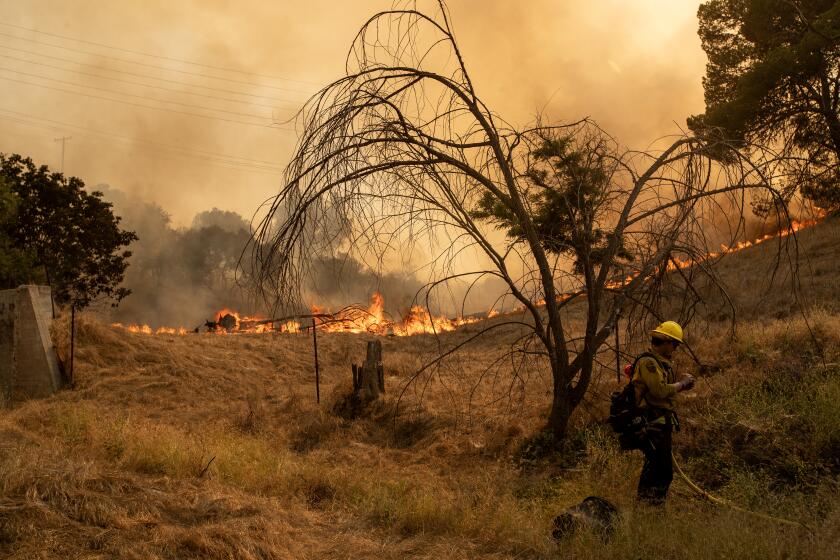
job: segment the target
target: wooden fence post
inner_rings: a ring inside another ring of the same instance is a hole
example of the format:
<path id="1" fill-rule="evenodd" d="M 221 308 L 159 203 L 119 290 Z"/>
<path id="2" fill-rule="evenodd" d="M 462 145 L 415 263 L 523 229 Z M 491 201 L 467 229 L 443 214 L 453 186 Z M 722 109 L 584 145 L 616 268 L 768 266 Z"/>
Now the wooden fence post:
<path id="1" fill-rule="evenodd" d="M 316 388 L 316 403 L 319 404 L 320 402 L 320 387 L 319 364 L 318 360 L 317 339 L 317 335 L 316 320 L 313 316 L 312 321 L 313 340 L 314 358 L 315 374 Z"/>
<path id="2" fill-rule="evenodd" d="M 71 306 L 71 333 L 70 348 L 69 381 L 69 385 L 72 387 L 74 384 L 74 350 L 75 328 L 75 302 Z"/>
<path id="3" fill-rule="evenodd" d="M 377 399 L 379 395 L 385 392 L 384 379 L 384 371 L 382 361 L 382 348 L 380 339 L 367 342 L 366 357 L 362 366 L 352 364 L 353 386 L 354 394 L 363 400 L 367 401 Z"/>

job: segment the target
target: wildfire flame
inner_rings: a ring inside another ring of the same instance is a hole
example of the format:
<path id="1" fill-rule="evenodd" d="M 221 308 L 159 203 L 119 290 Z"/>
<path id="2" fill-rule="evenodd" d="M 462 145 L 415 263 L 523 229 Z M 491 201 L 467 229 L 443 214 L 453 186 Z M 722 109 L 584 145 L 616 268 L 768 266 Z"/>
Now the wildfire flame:
<path id="1" fill-rule="evenodd" d="M 410 336 L 420 334 L 452 331 L 464 325 L 480 321 L 480 317 L 456 317 L 434 316 L 422 305 L 413 305 L 400 321 L 393 320 L 385 313 L 383 296 L 378 292 L 373 292 L 368 308 L 347 308 L 333 315 L 322 307 L 314 305 L 310 308 L 318 330 L 326 332 L 369 333 L 379 335 Z M 222 334 L 235 333 L 298 333 L 304 328 L 299 321 L 293 320 L 278 322 L 259 316 L 242 316 L 234 310 L 223 308 L 215 314 L 213 322 L 207 325 L 216 325 L 207 332 Z M 688 268 L 705 261 L 746 249 L 773 239 L 784 237 L 817 224 L 827 215 L 820 210 L 815 219 L 792 221 L 789 226 L 777 232 L 764 235 L 753 240 L 738 242 L 732 245 L 721 245 L 720 251 L 711 252 L 698 259 L 688 259 L 672 258 L 667 265 L 668 270 Z M 112 323 L 112 327 L 126 330 L 133 333 L 183 335 L 192 332 L 183 327 L 161 327 L 154 329 L 147 325 Z M 620 288 L 633 280 L 637 276 L 629 274 L 626 278 L 606 283 L 608 289 Z M 500 315 L 496 309 L 490 309 L 485 315 L 489 319 Z M 559 294 L 558 299 L 564 300 L 574 297 L 574 293 Z M 538 306 L 546 304 L 543 299 L 535 302 Z"/>
<path id="2" fill-rule="evenodd" d="M 173 327 L 160 327 L 156 329 L 152 329 L 148 324 L 140 325 L 134 324 L 126 325 L 118 322 L 116 323 L 111 323 L 112 327 L 126 330 L 133 333 L 150 334 L 172 334 L 183 335 L 188 333 L 187 329 L 183 327 L 171 328 Z"/>
<path id="3" fill-rule="evenodd" d="M 407 336 L 428 333 L 437 333 L 451 331 L 465 324 L 474 323 L 481 319 L 474 317 L 458 317 L 453 319 L 443 316 L 434 316 L 425 307 L 418 305 L 412 306 L 401 321 L 393 321 L 386 314 L 384 310 L 384 299 L 380 293 L 376 292 L 372 295 L 369 307 L 364 310 L 347 311 L 337 315 L 334 320 L 323 320 L 317 328 L 327 332 L 345 332 L 358 333 L 365 332 L 382 335 Z M 312 314 L 322 314 L 325 310 L 316 306 L 312 306 Z"/>
<path id="4" fill-rule="evenodd" d="M 731 245 L 720 244 L 721 250 L 710 252 L 696 259 L 690 259 L 672 258 L 666 265 L 667 271 L 674 271 L 678 269 L 687 269 L 703 262 L 752 247 L 773 239 L 786 237 L 803 229 L 816 225 L 827 215 L 825 211 L 819 210 L 815 219 L 801 220 L 792 220 L 789 226 L 777 232 L 766 234 L 756 239 L 737 242 Z M 629 275 L 624 279 L 606 283 L 605 287 L 609 289 L 620 288 L 633 280 L 637 275 Z"/>
<path id="5" fill-rule="evenodd" d="M 250 332 L 255 333 L 272 332 L 272 327 L 271 323 L 265 323 L 268 317 L 260 316 L 242 316 L 237 312 L 227 308 L 223 308 L 216 313 L 213 322 L 220 326 L 213 331 L 217 333 L 222 334 L 229 332 Z"/>
<path id="6" fill-rule="evenodd" d="M 443 316 L 434 316 L 424 306 L 413 305 L 403 319 L 395 322 L 385 313 L 383 296 L 375 291 L 367 308 L 347 308 L 333 315 L 324 308 L 313 305 L 311 309 L 318 330 L 325 332 L 368 333 L 382 335 L 407 336 L 426 333 L 436 333 L 452 331 L 463 325 L 479 321 L 480 317 L 458 317 L 453 319 Z M 242 333 L 298 333 L 304 328 L 299 321 L 291 320 L 280 322 L 271 321 L 262 316 L 242 316 L 234 310 L 223 308 L 216 313 L 208 331 L 217 334 Z M 124 325 L 120 323 L 112 323 L 112 327 L 124 329 L 132 333 L 149 334 L 172 334 L 183 335 L 190 331 L 182 327 L 177 328 L 165 327 L 153 329 L 147 325 Z M 493 312 L 490 316 L 495 316 L 499 312 Z"/>

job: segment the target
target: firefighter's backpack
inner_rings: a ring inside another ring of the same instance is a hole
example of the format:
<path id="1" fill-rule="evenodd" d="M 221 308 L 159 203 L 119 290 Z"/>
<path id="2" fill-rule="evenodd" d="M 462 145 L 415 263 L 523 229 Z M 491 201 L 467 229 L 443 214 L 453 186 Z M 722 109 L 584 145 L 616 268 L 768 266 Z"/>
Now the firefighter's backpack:
<path id="1" fill-rule="evenodd" d="M 631 379 L 622 390 L 613 392 L 611 398 L 610 415 L 607 421 L 618 435 L 619 446 L 623 450 L 641 449 L 646 435 L 648 420 L 644 410 L 638 407 L 635 398 L 635 388 L 632 382 L 632 375 L 639 360 L 644 357 L 656 358 L 652 353 L 646 352 L 637 357 L 630 369 Z"/>

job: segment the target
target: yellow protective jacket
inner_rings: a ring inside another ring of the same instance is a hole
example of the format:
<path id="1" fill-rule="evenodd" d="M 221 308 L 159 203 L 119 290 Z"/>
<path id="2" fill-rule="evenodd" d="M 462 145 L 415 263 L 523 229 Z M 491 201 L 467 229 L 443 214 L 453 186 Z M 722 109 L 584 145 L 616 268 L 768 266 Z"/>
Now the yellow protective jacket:
<path id="1" fill-rule="evenodd" d="M 636 366 L 633 372 L 632 381 L 636 389 L 637 402 L 640 408 L 669 410 L 674 412 L 676 405 L 676 396 L 677 392 L 676 375 L 671 366 L 670 361 L 662 357 L 649 348 L 648 353 L 653 354 L 657 357 L 645 356 L 638 359 Z"/>

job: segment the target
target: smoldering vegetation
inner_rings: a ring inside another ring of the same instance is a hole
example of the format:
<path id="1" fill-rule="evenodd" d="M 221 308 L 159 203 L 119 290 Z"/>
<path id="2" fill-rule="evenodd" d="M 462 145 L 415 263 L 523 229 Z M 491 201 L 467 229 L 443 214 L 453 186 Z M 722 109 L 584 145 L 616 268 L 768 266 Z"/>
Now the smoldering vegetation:
<path id="1" fill-rule="evenodd" d="M 243 253 L 251 237 L 251 226 L 248 220 L 236 212 L 215 208 L 197 213 L 188 227 L 176 227 L 167 211 L 160 205 L 106 184 L 96 186 L 113 205 L 115 214 L 121 217 L 121 227 L 137 232 L 139 240 L 130 247 L 132 254 L 124 285 L 133 292 L 114 309 L 104 303 L 98 310 L 110 320 L 127 324 L 147 324 L 154 328 L 164 326 L 199 327 L 224 307 L 245 314 L 269 315 L 271 311 L 264 303 L 250 275 L 249 253 Z M 325 309 L 339 309 L 350 304 L 367 305 L 373 293 L 378 292 L 384 296 L 386 312 L 396 319 L 405 316 L 412 305 L 421 304 L 438 313 L 453 315 L 480 313 L 490 310 L 509 311 L 517 304 L 511 297 L 499 299 L 506 291 L 506 284 L 491 275 L 475 282 L 455 281 L 436 287 L 427 298 L 427 282 L 421 272 L 404 266 L 378 270 L 341 251 L 312 256 L 307 293 L 309 302 Z M 777 218 L 750 216 L 744 221 L 736 223 L 725 221 L 725 213 L 720 213 L 711 231 L 726 232 L 730 238 L 753 239 L 788 226 Z M 812 215 L 808 209 L 796 209 L 795 218 L 804 220 Z M 716 248 L 721 243 L 714 235 L 710 235 L 709 247 Z"/>
<path id="2" fill-rule="evenodd" d="M 109 320 L 126 324 L 146 324 L 152 327 L 168 326 L 199 327 L 224 307 L 245 314 L 270 314 L 250 276 L 249 254 L 245 252 L 251 233 L 249 221 L 238 213 L 216 208 L 196 213 L 189 227 L 175 227 L 167 211 L 158 204 L 105 184 L 96 186 L 114 206 L 114 213 L 121 217 L 121 227 L 135 232 L 139 238 L 130 248 L 132 253 L 124 284 L 132 293 L 114 309 L 103 305 L 99 309 Z M 404 316 L 412 305 L 429 303 L 447 313 L 456 314 L 488 310 L 494 303 L 493 293 L 501 293 L 501 288 L 488 281 L 472 287 L 465 283 L 437 291 L 432 301 L 426 300 L 423 289 L 425 282 L 411 271 L 395 270 L 388 271 L 376 270 L 345 254 L 339 252 L 326 255 L 313 255 L 311 281 L 307 291 L 311 303 L 327 309 L 338 309 L 349 304 L 367 305 L 373 292 L 383 294 L 387 313 L 396 318 Z M 468 290 L 467 307 L 462 306 Z"/>
<path id="3" fill-rule="evenodd" d="M 197 214 L 189 228 L 177 228 L 173 226 L 170 216 L 161 206 L 107 185 L 98 185 L 106 199 L 114 203 L 114 213 L 122 218 L 121 226 L 137 233 L 139 239 L 130 248 L 132 253 L 124 284 L 132 293 L 110 312 L 110 318 L 118 322 L 148 324 L 152 326 L 171 325 L 196 326 L 213 317 L 214 313 L 223 307 L 237 308 L 247 312 L 255 309 L 254 302 L 240 286 L 237 279 L 237 262 L 249 235 L 248 223 L 237 213 L 215 209 Z"/>

